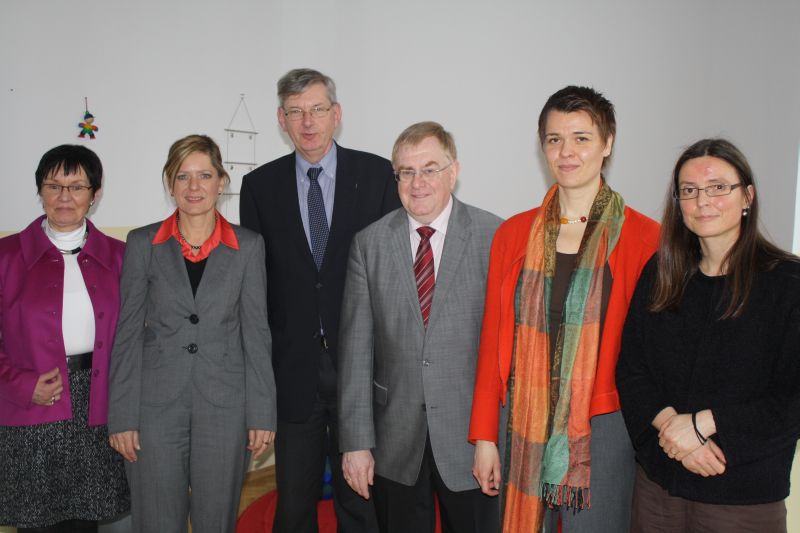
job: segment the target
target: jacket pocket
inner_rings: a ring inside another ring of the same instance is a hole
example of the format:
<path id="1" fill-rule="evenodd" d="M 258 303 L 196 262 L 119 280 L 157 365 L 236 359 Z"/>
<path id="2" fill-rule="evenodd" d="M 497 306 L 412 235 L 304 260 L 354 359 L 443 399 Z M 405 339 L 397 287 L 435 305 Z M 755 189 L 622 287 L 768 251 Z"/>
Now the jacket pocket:
<path id="1" fill-rule="evenodd" d="M 224 366 L 227 371 L 234 373 L 243 373 L 245 369 L 244 355 L 242 351 L 228 351 L 223 355 Z"/>
<path id="2" fill-rule="evenodd" d="M 379 384 L 373 380 L 373 401 L 378 404 L 385 406 L 388 401 L 388 388 Z"/>
<path id="3" fill-rule="evenodd" d="M 142 368 L 156 368 L 160 367 L 163 361 L 162 352 L 163 354 L 163 348 L 160 343 L 154 343 L 150 344 L 144 344 L 142 351 Z"/>

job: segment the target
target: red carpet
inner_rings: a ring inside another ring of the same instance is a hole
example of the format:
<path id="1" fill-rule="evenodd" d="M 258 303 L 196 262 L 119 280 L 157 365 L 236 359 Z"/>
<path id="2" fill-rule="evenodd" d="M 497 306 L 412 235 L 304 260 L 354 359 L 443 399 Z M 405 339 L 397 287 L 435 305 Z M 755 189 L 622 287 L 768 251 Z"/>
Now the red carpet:
<path id="1" fill-rule="evenodd" d="M 271 533 L 277 499 L 277 491 L 273 490 L 253 502 L 240 516 L 237 524 L 236 533 Z M 318 520 L 320 533 L 336 533 L 336 521 L 332 500 L 321 500 L 318 504 Z M 437 508 L 436 533 L 441 532 Z"/>

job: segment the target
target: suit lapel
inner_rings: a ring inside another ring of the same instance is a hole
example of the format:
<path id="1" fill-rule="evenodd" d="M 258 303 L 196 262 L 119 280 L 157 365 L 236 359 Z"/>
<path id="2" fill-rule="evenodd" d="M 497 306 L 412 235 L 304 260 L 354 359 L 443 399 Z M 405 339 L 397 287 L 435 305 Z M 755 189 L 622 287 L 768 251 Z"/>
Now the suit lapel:
<path id="1" fill-rule="evenodd" d="M 316 267 L 303 225 L 300 210 L 300 203 L 297 188 L 296 157 L 294 153 L 285 159 L 284 167 L 280 169 L 276 197 L 286 199 L 285 211 L 287 215 L 285 219 L 287 241 L 298 248 L 298 252 L 316 271 Z"/>
<path id="2" fill-rule="evenodd" d="M 236 251 L 221 243 L 211 253 L 207 259 L 206 265 L 199 285 L 196 293 L 195 300 L 199 309 L 203 303 L 205 305 L 209 304 L 214 305 L 214 301 L 206 302 L 209 298 L 219 298 L 224 292 L 223 288 L 227 286 L 227 282 L 231 279 L 231 274 L 234 270 L 234 262 L 237 258 Z"/>
<path id="3" fill-rule="evenodd" d="M 358 183 L 352 172 L 349 151 L 337 145 L 337 154 L 334 202 L 330 231 L 326 248 L 326 256 L 323 260 L 322 268 L 325 268 L 329 250 L 348 249 L 353 221 L 353 216 L 356 210 Z"/>
<path id="4" fill-rule="evenodd" d="M 190 282 L 187 274 L 183 256 L 180 249 L 180 245 L 172 237 L 163 243 L 154 245 L 153 255 L 158 262 L 160 266 L 161 275 L 165 278 L 169 286 L 173 288 L 178 298 L 185 301 L 187 300 L 191 302 L 193 300 Z M 148 237 L 152 240 L 154 233 Z"/>
<path id="5" fill-rule="evenodd" d="M 451 290 L 458 290 L 454 285 L 454 280 L 457 276 L 459 267 L 466 251 L 471 232 L 471 220 L 463 205 L 453 196 L 453 207 L 447 228 L 444 245 L 439 263 L 428 325 L 428 331 L 432 328 L 444 311 L 446 299 Z"/>
<path id="6" fill-rule="evenodd" d="M 398 209 L 390 222 L 391 236 L 391 259 L 393 264 L 397 265 L 400 278 L 409 303 L 412 307 L 412 314 L 420 329 L 424 328 L 413 267 L 413 261 L 410 254 L 410 241 L 408 216 L 405 210 Z"/>

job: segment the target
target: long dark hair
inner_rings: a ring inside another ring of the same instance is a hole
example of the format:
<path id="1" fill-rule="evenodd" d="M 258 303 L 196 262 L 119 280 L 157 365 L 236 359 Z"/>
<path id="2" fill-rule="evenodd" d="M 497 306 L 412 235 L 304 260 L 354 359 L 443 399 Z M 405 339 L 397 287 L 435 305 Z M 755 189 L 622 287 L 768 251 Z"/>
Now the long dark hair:
<path id="1" fill-rule="evenodd" d="M 658 253 L 658 271 L 650 310 L 654 312 L 678 308 L 689 280 L 697 272 L 702 257 L 702 253 L 698 237 L 687 228 L 683 221 L 677 193 L 681 168 L 690 160 L 705 156 L 711 156 L 725 161 L 734 168 L 742 185 L 741 189 L 749 201 L 749 212 L 742 219 L 738 238 L 722 261 L 722 270 L 726 275 L 727 306 L 720 319 L 734 318 L 740 316 L 746 306 L 755 276 L 759 272 L 771 270 L 781 261 L 798 261 L 797 257 L 782 250 L 767 240 L 760 232 L 758 226 L 759 205 L 758 194 L 751 195 L 747 187 L 751 186 L 756 193 L 752 170 L 744 155 L 729 141 L 722 139 L 703 139 L 693 144 L 682 153 L 675 166 L 662 220 L 660 245 Z"/>

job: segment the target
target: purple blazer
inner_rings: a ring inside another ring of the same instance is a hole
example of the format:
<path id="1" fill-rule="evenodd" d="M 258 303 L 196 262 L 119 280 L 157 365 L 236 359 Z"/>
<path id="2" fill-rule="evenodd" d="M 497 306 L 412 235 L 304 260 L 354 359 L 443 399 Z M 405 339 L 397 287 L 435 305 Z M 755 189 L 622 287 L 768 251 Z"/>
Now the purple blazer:
<path id="1" fill-rule="evenodd" d="M 64 262 L 62 254 L 54 247 L 42 229 L 42 215 L 20 233 L 0 239 L 0 425 L 15 426 L 35 425 L 72 418 L 71 399 L 62 329 Z M 89 230 L 87 241 L 77 259 L 94 309 L 96 329 L 90 391 L 89 426 L 104 425 L 107 421 L 109 360 L 119 311 L 119 281 L 125 244 L 103 234 L 87 219 Z M 40 406 L 32 403 L 32 397 L 39 375 L 56 367 L 60 368 L 64 389 L 60 400 L 52 406 Z"/>

